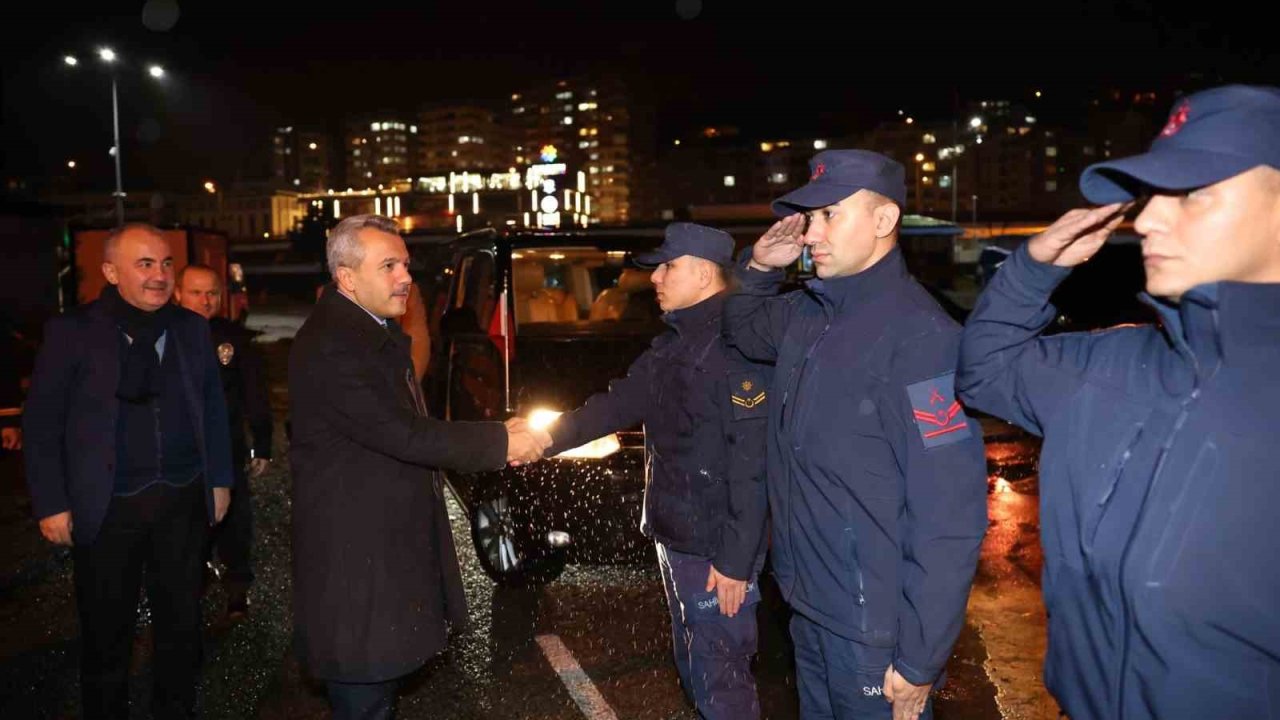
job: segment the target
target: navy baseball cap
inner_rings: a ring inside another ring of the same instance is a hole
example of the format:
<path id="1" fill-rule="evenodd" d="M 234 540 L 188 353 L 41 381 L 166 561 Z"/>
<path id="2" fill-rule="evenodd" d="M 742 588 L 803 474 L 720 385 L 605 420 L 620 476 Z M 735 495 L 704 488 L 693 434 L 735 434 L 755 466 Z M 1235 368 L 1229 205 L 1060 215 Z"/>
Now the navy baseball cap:
<path id="1" fill-rule="evenodd" d="M 885 196 L 904 207 L 906 198 L 905 169 L 901 164 L 879 153 L 863 150 L 826 150 L 815 155 L 810 161 L 810 182 L 772 202 L 772 211 L 781 218 L 806 210 L 824 207 L 837 203 L 860 190 L 870 190 Z"/>
<path id="2" fill-rule="evenodd" d="M 639 265 L 649 267 L 661 264 L 682 256 L 689 255 L 706 259 L 726 267 L 731 264 L 735 244 L 732 236 L 725 232 L 708 226 L 684 222 L 676 222 L 666 226 L 664 243 L 654 251 L 636 256 L 633 261 Z"/>
<path id="3" fill-rule="evenodd" d="M 1094 164 L 1087 168 L 1080 178 L 1080 191 L 1090 202 L 1101 205 L 1131 200 L 1148 188 L 1167 191 L 1185 191 L 1217 183 L 1261 165 L 1280 169 L 1280 87 L 1229 85 L 1198 92 L 1179 100 L 1174 106 L 1164 127 L 1147 153 Z"/>

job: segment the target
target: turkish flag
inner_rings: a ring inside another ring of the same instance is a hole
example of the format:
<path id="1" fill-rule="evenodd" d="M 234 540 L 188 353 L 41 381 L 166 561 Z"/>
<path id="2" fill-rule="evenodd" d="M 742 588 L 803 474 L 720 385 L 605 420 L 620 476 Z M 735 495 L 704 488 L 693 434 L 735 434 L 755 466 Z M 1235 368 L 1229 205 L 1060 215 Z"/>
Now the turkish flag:
<path id="1" fill-rule="evenodd" d="M 514 319 L 508 309 L 507 294 L 504 290 L 496 304 L 489 323 L 487 334 L 499 351 L 503 353 L 503 358 L 509 361 L 514 359 L 514 342 L 515 328 Z"/>

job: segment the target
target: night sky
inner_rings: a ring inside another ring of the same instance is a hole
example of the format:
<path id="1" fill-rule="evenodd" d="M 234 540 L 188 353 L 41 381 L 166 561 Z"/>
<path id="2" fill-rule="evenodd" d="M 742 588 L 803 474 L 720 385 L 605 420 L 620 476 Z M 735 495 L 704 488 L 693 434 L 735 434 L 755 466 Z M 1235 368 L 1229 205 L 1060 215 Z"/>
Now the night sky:
<path id="1" fill-rule="evenodd" d="M 90 50 L 107 43 L 130 63 L 119 70 L 126 187 L 196 189 L 204 179 L 255 178 L 269 172 L 269 133 L 276 124 L 336 126 L 346 111 L 413 108 L 424 102 L 487 102 L 500 106 L 505 97 L 540 78 L 590 71 L 634 77 L 655 108 L 660 140 L 704 124 L 733 124 L 752 135 L 843 134 L 864 129 L 902 109 L 921 118 L 945 117 L 957 103 L 988 98 L 1031 100 L 1034 89 L 1045 92 L 1035 110 L 1045 119 L 1071 122 L 1095 93 L 1111 86 L 1169 91 L 1225 81 L 1280 83 L 1280 55 L 1256 12 L 1221 2 L 1172 11 L 1172 3 L 1058 3 L 842 3 L 765 2 L 756 11 L 726 0 L 654 0 L 650 2 L 358 2 L 323 11 L 294 2 L 203 2 L 156 0 L 73 4 L 48 1 L 7 7 L 2 22 L 2 176 L 30 178 L 34 187 L 67 173 L 66 160 L 76 159 L 80 187 L 112 185 L 109 79 Z M 159 61 L 170 73 L 161 87 L 144 75 L 144 63 Z M 80 67 L 68 68 L 61 59 L 69 52 L 81 55 Z"/>

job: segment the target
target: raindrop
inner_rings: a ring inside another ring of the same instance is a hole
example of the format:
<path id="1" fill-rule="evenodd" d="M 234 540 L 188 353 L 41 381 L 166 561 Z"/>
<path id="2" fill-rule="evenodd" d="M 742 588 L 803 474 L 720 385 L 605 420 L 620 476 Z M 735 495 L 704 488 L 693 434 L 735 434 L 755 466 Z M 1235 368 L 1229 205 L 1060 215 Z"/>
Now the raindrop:
<path id="1" fill-rule="evenodd" d="M 137 131 L 137 136 L 138 140 L 146 144 L 152 144 L 159 140 L 161 133 L 161 126 L 154 118 L 145 118 L 139 125 Z"/>
<path id="2" fill-rule="evenodd" d="M 158 32 L 167 32 L 175 26 L 180 16 L 180 10 L 176 0 L 147 0 L 142 10 L 141 19 L 143 25 L 150 30 Z"/>
<path id="3" fill-rule="evenodd" d="M 677 15 L 684 20 L 690 20 L 694 19 L 700 15 L 702 8 L 702 4 L 701 0 L 677 0 L 675 7 Z"/>

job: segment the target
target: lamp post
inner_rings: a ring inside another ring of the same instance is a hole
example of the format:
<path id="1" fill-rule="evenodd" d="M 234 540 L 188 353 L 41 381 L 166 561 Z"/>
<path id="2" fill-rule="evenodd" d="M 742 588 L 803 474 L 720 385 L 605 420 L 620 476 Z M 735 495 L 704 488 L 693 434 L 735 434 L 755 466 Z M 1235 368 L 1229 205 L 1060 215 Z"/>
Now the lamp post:
<path id="1" fill-rule="evenodd" d="M 111 151 L 114 160 L 116 185 L 114 194 L 116 222 L 118 227 L 124 224 L 124 193 L 122 178 L 122 150 L 119 129 L 119 108 L 116 65 L 118 57 L 111 48 L 103 47 L 98 50 L 98 59 L 108 66 L 111 81 L 113 144 Z M 160 65 L 150 65 L 147 73 L 156 80 L 163 79 L 165 72 Z M 64 64 L 75 68 L 78 64 L 78 59 L 72 55 L 65 55 Z"/>

